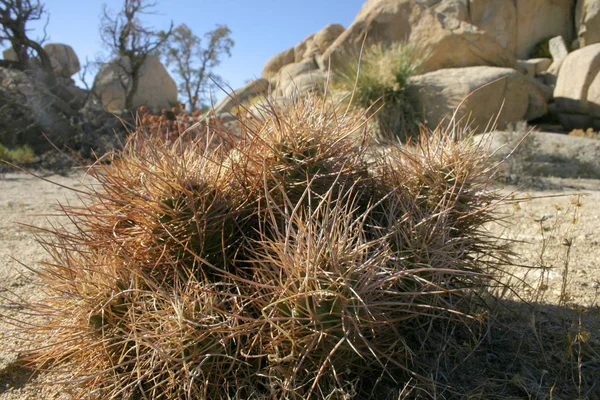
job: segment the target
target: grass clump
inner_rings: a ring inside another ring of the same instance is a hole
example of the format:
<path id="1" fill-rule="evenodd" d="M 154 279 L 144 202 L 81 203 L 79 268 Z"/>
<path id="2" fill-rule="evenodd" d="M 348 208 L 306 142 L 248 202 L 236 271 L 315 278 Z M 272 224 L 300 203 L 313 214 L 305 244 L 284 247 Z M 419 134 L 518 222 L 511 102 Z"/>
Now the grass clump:
<path id="1" fill-rule="evenodd" d="M 378 138 L 385 141 L 394 140 L 405 141 L 411 137 L 418 135 L 421 125 L 421 118 L 414 100 L 408 95 L 409 80 L 418 70 L 423 60 L 421 52 L 411 45 L 401 43 L 393 46 L 386 46 L 379 44 L 368 47 L 359 57 L 351 56 L 346 58 L 336 66 L 334 73 L 334 87 L 346 95 L 353 105 L 368 110 L 373 114 L 378 126 Z"/>
<path id="2" fill-rule="evenodd" d="M 17 147 L 12 149 L 8 149 L 8 148 L 1 144 L 0 145 L 0 161 L 5 161 L 22 164 L 29 164 L 35 162 L 35 154 L 30 146 L 26 145 Z"/>
<path id="3" fill-rule="evenodd" d="M 28 358 L 39 367 L 62 376 L 78 396 L 95 396 L 107 399 L 228 399 L 233 398 L 334 399 L 399 397 L 400 388 L 415 380 L 432 385 L 424 350 L 447 340 L 448 330 L 432 329 L 440 321 L 469 330 L 486 312 L 477 298 L 492 284 L 491 276 L 502 269 L 503 248 L 479 229 L 492 219 L 491 211 L 498 198 L 486 188 L 493 172 L 476 148 L 455 142 L 449 133 L 423 134 L 413 147 L 393 146 L 383 154 L 367 147 L 364 117 L 336 107 L 323 99 L 311 98 L 284 106 L 271 105 L 267 116 L 241 118 L 242 134 L 233 142 L 228 132 L 216 129 L 201 139 L 165 141 L 165 136 L 151 137 L 139 132 L 132 135 L 124 149 L 89 170 L 97 182 L 82 194 L 83 206 L 63 207 L 75 228 L 58 227 L 43 242 L 54 259 L 37 271 L 46 297 L 29 308 L 45 322 L 23 326 L 35 338 Z"/>

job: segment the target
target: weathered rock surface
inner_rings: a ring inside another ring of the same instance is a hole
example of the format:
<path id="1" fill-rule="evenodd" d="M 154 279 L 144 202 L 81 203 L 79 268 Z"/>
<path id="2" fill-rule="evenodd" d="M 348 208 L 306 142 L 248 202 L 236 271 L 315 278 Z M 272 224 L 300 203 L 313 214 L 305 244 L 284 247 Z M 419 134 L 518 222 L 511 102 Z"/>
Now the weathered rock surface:
<path id="1" fill-rule="evenodd" d="M 314 70 L 299 75 L 290 80 L 286 81 L 286 83 L 278 88 L 276 93 L 277 95 L 289 98 L 297 98 L 310 92 L 316 92 L 323 93 L 324 91 L 328 76 L 326 72 L 319 70 Z"/>
<path id="2" fill-rule="evenodd" d="M 582 114 L 588 114 L 589 108 L 589 90 L 592 83 L 600 71 L 600 43 L 598 43 L 572 52 L 564 61 L 560 70 L 554 94 L 555 100 L 560 112 Z"/>
<path id="3" fill-rule="evenodd" d="M 283 67 L 279 72 L 277 76 L 278 78 L 278 89 L 283 88 L 289 85 L 297 77 L 301 75 L 318 69 L 318 66 L 314 58 L 311 58 L 306 60 L 296 63 L 289 64 Z"/>
<path id="4" fill-rule="evenodd" d="M 323 54 L 326 50 L 344 30 L 343 26 L 336 24 L 330 24 L 317 33 L 309 35 L 306 39 L 299 43 L 294 48 L 294 62 L 300 62 L 309 59 L 318 57 Z"/>
<path id="5" fill-rule="evenodd" d="M 50 59 L 53 70 L 57 77 L 69 78 L 80 70 L 81 68 L 79 60 L 75 52 L 71 46 L 65 44 L 55 43 L 48 43 L 43 47 Z M 11 61 L 18 61 L 18 57 L 11 46 L 3 51 L 3 59 Z M 29 61 L 29 66 L 32 68 L 40 68 L 40 62 L 37 57 L 32 57 Z"/>
<path id="6" fill-rule="evenodd" d="M 534 58 L 536 59 L 522 60 L 517 60 L 515 69 L 527 76 L 534 77 L 538 75 L 542 72 L 546 72 L 552 63 L 552 60 L 548 58 Z"/>
<path id="7" fill-rule="evenodd" d="M 574 0 L 516 0 L 516 4 L 517 22 L 516 26 L 517 32 L 516 57 L 523 59 L 528 58 L 532 49 L 541 41 L 557 36 L 561 36 L 569 42 L 574 39 L 573 35 L 574 29 Z"/>
<path id="8" fill-rule="evenodd" d="M 473 128 L 480 132 L 485 130 L 498 114 L 498 128 L 503 129 L 508 123 L 522 120 L 539 112 L 540 104 L 533 104 L 530 110 L 529 102 L 532 87 L 528 82 L 527 78 L 513 69 L 492 67 L 470 67 L 440 70 L 411 78 L 412 87 L 409 94 L 417 99 L 428 125 L 434 127 L 451 116 L 460 103 L 465 101 L 457 114 L 458 118 L 468 118 L 472 123 Z"/>
<path id="9" fill-rule="evenodd" d="M 218 114 L 229 112 L 235 105 L 244 103 L 254 97 L 258 96 L 267 95 L 270 89 L 270 85 L 269 80 L 262 78 L 250 81 L 243 86 L 221 100 L 214 108 L 214 112 Z"/>
<path id="10" fill-rule="evenodd" d="M 133 109 L 143 105 L 156 110 L 169 107 L 177 101 L 177 86 L 175 82 L 157 57 L 151 55 L 141 67 L 138 88 L 133 100 Z M 104 108 L 108 111 L 118 111 L 124 109 L 126 92 L 124 88 L 131 88 L 132 83 L 130 77 L 130 63 L 128 58 L 120 57 L 102 66 L 95 79 L 93 89 L 99 98 Z"/>
<path id="11" fill-rule="evenodd" d="M 266 79 L 270 79 L 278 73 L 282 67 L 289 64 L 294 63 L 295 58 L 294 53 L 294 47 L 286 50 L 271 57 L 266 63 L 261 73 L 261 77 Z"/>
<path id="12" fill-rule="evenodd" d="M 565 40 L 562 36 L 556 36 L 549 40 L 549 51 L 552 56 L 553 62 L 564 60 L 568 56 L 569 52 L 568 47 Z"/>
<path id="13" fill-rule="evenodd" d="M 574 39 L 574 34 L 575 0 L 416 0 L 420 5 L 443 15 L 448 18 L 454 18 L 471 24 L 479 28 L 495 39 L 502 46 L 519 59 L 529 59 L 531 50 L 540 42 L 549 38 L 561 35 L 570 42 Z M 589 0 L 590 4 L 599 0 Z M 589 10 L 595 6 L 587 6 Z"/>
<path id="14" fill-rule="evenodd" d="M 473 25 L 435 12 L 432 7 L 426 7 L 412 0 L 368 0 L 363 6 L 352 24 L 340 35 L 323 56 L 321 64 L 330 56 L 334 59 L 344 54 L 356 53 L 362 44 L 366 34 L 368 43 L 378 43 L 387 44 L 407 41 L 412 44 L 426 49 L 430 57 L 422 65 L 422 73 L 444 68 L 486 65 L 505 67 L 513 67 L 516 59 L 493 38 Z"/>
<path id="15" fill-rule="evenodd" d="M 600 73 L 597 73 L 596 76 L 590 84 L 587 97 L 589 114 L 592 118 L 600 120 Z"/>
<path id="16" fill-rule="evenodd" d="M 518 37 L 517 24 L 517 10 L 514 0 L 469 0 L 469 11 L 470 19 L 466 20 L 484 31 L 491 36 L 502 46 L 508 50 L 511 54 L 515 54 L 516 50 Z"/>
<path id="17" fill-rule="evenodd" d="M 67 142 L 73 134 L 73 129 L 67 118 L 60 114 L 60 109 L 65 105 L 45 87 L 26 73 L 18 70 L 0 67 L 0 142 L 9 148 L 26 144 L 32 147 L 35 152 L 50 150 L 53 145 L 61 146 Z"/>
<path id="18" fill-rule="evenodd" d="M 75 52 L 71 46 L 65 44 L 53 43 L 44 44 L 44 49 L 50 58 L 50 59 L 54 73 L 58 76 L 68 78 L 79 72 L 81 68 L 79 60 Z"/>
<path id="19" fill-rule="evenodd" d="M 568 129 L 585 129 L 591 127 L 600 130 L 600 42 L 572 52 L 564 61 L 560 70 L 554 92 L 556 110 L 562 125 Z"/>
<path id="20" fill-rule="evenodd" d="M 336 24 L 330 24 L 325 27 L 320 31 L 316 33 L 313 39 L 314 45 L 319 50 L 319 54 L 323 54 L 336 39 L 343 33 L 345 29 L 342 25 Z"/>
<path id="21" fill-rule="evenodd" d="M 575 17 L 576 30 L 578 35 L 579 46 L 582 47 L 600 42 L 600 0 L 578 0 L 577 3 Z"/>

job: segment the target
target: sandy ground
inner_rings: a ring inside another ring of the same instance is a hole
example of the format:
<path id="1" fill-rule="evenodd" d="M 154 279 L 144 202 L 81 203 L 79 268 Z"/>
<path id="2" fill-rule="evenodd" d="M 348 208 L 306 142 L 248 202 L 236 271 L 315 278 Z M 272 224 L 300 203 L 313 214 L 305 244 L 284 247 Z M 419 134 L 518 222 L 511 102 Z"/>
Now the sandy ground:
<path id="1" fill-rule="evenodd" d="M 519 295 L 553 304 L 563 301 L 567 304 L 595 308 L 600 302 L 600 179 L 579 179 L 562 177 L 527 180 L 502 188 L 504 194 L 514 193 L 514 198 L 525 201 L 503 206 L 500 211 L 505 218 L 504 226 L 492 227 L 494 233 L 520 241 L 513 248 L 520 258 L 516 261 L 539 268 L 515 270 L 516 278 L 523 279 L 532 285 L 529 289 L 524 287 Z M 25 300 L 32 299 L 38 294 L 34 284 L 35 277 L 25 266 L 35 267 L 47 255 L 35 239 L 33 225 L 44 228 L 61 221 L 55 216 L 46 216 L 55 212 L 57 201 L 64 204 L 78 202 L 76 193 L 63 187 L 82 188 L 82 173 L 77 172 L 67 176 L 47 176 L 54 184 L 23 173 L 7 173 L 0 176 L 0 313 L 5 317 L 0 320 L 0 399 L 68 399 L 69 395 L 58 390 L 34 384 L 43 380 L 43 375 L 33 376 L 17 362 L 19 353 L 7 349 L 26 345 L 22 338 L 11 334 L 10 318 L 23 318 L 19 308 L 6 299 L 20 297 Z"/>

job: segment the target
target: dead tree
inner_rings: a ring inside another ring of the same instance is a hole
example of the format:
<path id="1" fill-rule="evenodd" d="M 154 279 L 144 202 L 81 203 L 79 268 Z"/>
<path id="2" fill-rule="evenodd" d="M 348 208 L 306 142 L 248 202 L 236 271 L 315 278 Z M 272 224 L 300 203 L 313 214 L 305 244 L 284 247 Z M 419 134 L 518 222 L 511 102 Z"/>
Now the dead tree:
<path id="1" fill-rule="evenodd" d="M 148 57 L 158 52 L 159 48 L 169 39 L 173 29 L 172 23 L 167 31 L 157 31 L 144 25 L 140 18 L 146 14 L 152 14 L 157 3 L 142 0 L 124 0 L 123 8 L 115 14 L 105 7 L 101 21 L 101 39 L 110 50 L 112 56 L 118 58 L 117 66 L 122 70 L 121 77 L 121 83 L 125 93 L 125 109 L 132 110 L 134 97 L 138 89 L 141 68 Z"/>
<path id="2" fill-rule="evenodd" d="M 43 73 L 43 84 L 57 97 L 55 107 L 66 116 L 71 117 L 77 115 L 77 111 L 68 104 L 73 100 L 72 94 L 58 84 L 52 66 L 50 58 L 42 46 L 46 36 L 39 40 L 29 38 L 27 24 L 32 21 L 41 20 L 47 15 L 44 4 L 36 0 L 0 0 L 0 45 L 9 42 L 16 56 L 16 60 L 0 60 L 0 67 L 4 67 L 27 71 L 30 67 L 30 62 L 34 56 L 39 62 L 39 67 Z"/>

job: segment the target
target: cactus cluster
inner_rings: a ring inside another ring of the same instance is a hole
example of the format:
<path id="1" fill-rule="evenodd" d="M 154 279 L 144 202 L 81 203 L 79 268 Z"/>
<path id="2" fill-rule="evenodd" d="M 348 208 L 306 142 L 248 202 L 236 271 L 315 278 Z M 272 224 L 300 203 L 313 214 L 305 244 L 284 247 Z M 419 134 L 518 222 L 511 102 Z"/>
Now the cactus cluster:
<path id="1" fill-rule="evenodd" d="M 419 346 L 414 339 L 428 336 L 428 320 L 441 319 L 459 324 L 476 318 L 472 311 L 473 292 L 485 290 L 498 263 L 501 246 L 481 232 L 498 197 L 487 187 L 494 170 L 476 148 L 446 132 L 424 132 L 412 145 L 393 145 L 380 149 L 368 145 L 365 116 L 335 106 L 325 100 L 313 96 L 292 104 L 273 106 L 259 119 L 249 116 L 240 120 L 241 134 L 235 142 L 218 125 L 204 137 L 186 141 L 137 131 L 123 148 L 90 168 L 92 180 L 80 206 L 63 207 L 74 227 L 58 228 L 43 240 L 53 259 L 37 271 L 47 295 L 32 307 L 46 318 L 44 323 L 26 326 L 35 339 L 29 358 L 40 367 L 63 376 L 77 396 L 108 399 L 367 398 L 382 387 L 402 387 L 404 379 L 418 377 L 415 367 Z"/>

